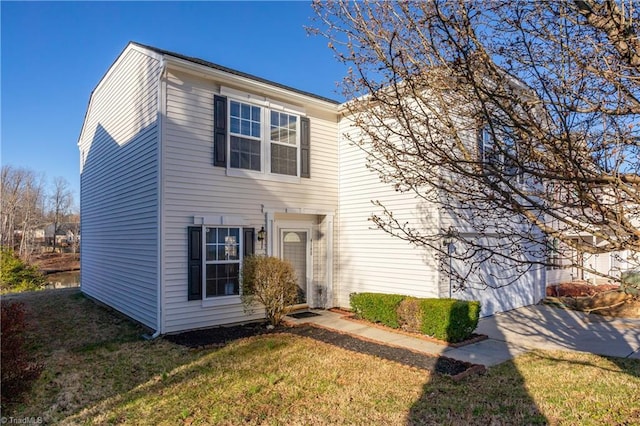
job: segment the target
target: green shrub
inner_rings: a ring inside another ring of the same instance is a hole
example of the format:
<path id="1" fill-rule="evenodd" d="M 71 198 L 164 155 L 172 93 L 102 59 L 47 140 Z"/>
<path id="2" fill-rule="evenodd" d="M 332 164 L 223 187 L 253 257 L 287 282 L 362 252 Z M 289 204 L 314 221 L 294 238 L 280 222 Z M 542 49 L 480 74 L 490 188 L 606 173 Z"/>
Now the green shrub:
<path id="1" fill-rule="evenodd" d="M 636 296 L 640 296 L 640 272 L 636 271 L 630 271 L 622 273 L 621 278 L 622 283 L 620 289 L 628 294 Z"/>
<path id="2" fill-rule="evenodd" d="M 422 308 L 421 303 L 421 299 L 413 297 L 407 297 L 401 301 L 397 308 L 398 318 L 401 327 L 406 330 L 417 333 L 422 333 L 422 316 L 421 312 Z"/>
<path id="3" fill-rule="evenodd" d="M 28 265 L 17 256 L 12 249 L 2 247 L 0 251 L 0 292 L 3 293 L 13 292 L 30 291 L 42 289 L 46 281 L 44 275 L 38 271 L 36 267 Z"/>
<path id="4" fill-rule="evenodd" d="M 469 338 L 477 326 L 480 312 L 480 303 L 476 301 L 466 301 L 451 299 L 420 299 L 421 315 L 421 333 L 449 342 L 458 342 Z"/>
<path id="5" fill-rule="evenodd" d="M 480 311 L 480 303 L 476 301 L 466 301 L 451 299 L 425 299 L 399 295 L 372 293 L 352 293 L 350 297 L 351 306 L 357 317 L 371 322 L 380 323 L 393 328 L 401 328 L 414 332 L 420 333 L 450 342 L 457 342 L 467 339 L 477 327 Z"/>
<path id="6" fill-rule="evenodd" d="M 399 328 L 397 308 L 400 303 L 406 296 L 390 294 L 370 293 L 352 293 L 350 296 L 350 304 L 352 309 L 358 318 L 364 319 L 375 323 L 379 323 L 394 328 Z"/>
<path id="7" fill-rule="evenodd" d="M 252 256 L 244 259 L 242 273 L 242 299 L 246 310 L 250 310 L 255 301 L 259 302 L 264 305 L 266 317 L 274 326 L 279 325 L 289 306 L 295 304 L 297 300 L 298 289 L 295 271 L 290 263 L 279 258 L 267 256 Z"/>

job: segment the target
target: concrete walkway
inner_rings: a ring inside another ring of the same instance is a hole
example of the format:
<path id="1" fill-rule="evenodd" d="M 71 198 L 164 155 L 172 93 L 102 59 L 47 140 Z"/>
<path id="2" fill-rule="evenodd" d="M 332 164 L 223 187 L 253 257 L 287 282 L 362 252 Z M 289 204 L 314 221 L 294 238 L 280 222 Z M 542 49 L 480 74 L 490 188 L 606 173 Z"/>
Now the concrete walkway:
<path id="1" fill-rule="evenodd" d="M 601 355 L 640 359 L 640 319 L 614 319 L 541 305 L 534 305 L 480 319 L 476 333 L 488 335 L 489 339 L 459 348 L 452 348 L 417 338 L 352 321 L 335 312 L 319 310 L 313 310 L 318 316 L 299 319 L 287 317 L 288 321 L 295 324 L 313 324 L 386 344 L 402 347 L 432 355 L 441 355 L 460 360 L 488 366 L 497 365 L 531 349 L 572 350 L 592 353 Z"/>

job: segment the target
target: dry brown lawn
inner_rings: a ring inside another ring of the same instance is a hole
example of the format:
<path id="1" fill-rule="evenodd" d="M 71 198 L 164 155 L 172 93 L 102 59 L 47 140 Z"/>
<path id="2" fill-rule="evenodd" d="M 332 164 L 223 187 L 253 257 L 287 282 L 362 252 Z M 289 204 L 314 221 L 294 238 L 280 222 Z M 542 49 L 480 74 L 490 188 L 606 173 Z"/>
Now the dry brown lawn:
<path id="1" fill-rule="evenodd" d="M 3 409 L 3 417 L 42 417 L 46 423 L 73 424 L 284 424 L 367 424 L 396 425 L 419 424 L 640 424 L 640 361 L 564 352 L 533 352 L 490 369 L 486 375 L 470 377 L 460 382 L 368 355 L 356 353 L 292 334 L 270 334 L 238 340 L 222 348 L 190 350 L 161 339 L 149 342 L 139 338 L 144 330 L 121 316 L 86 299 L 75 289 L 32 293 L 18 297 L 28 306 L 30 319 L 28 341 L 30 353 L 45 365 L 43 373 L 22 400 Z"/>

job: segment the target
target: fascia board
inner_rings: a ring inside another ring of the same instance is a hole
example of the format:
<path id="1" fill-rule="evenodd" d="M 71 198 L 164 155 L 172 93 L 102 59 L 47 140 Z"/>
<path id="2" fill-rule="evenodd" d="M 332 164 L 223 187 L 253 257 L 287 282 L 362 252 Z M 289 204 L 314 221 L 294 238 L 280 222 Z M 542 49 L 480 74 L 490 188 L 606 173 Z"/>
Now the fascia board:
<path id="1" fill-rule="evenodd" d="M 235 75 L 224 71 L 211 68 L 182 59 L 166 55 L 165 59 L 168 65 L 172 68 L 204 78 L 209 79 L 213 79 L 222 85 L 236 86 L 240 85 L 245 91 L 252 91 L 267 95 L 270 97 L 279 97 L 287 99 L 293 99 L 306 105 L 312 105 L 313 107 L 337 114 L 339 105 L 328 102 L 315 98 L 274 86 L 242 76 Z"/>

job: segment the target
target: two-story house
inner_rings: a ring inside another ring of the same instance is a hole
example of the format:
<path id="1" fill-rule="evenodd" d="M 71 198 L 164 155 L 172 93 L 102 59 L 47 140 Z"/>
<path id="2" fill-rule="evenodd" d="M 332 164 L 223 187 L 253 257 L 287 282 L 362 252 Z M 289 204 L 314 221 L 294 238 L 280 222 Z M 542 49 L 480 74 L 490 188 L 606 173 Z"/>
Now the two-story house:
<path id="1" fill-rule="evenodd" d="M 407 294 L 423 297 L 448 297 L 450 291 L 433 255 L 372 227 L 368 219 L 375 210 L 371 198 L 383 199 L 399 212 L 418 221 L 425 210 L 412 197 L 396 192 L 366 168 L 364 152 L 346 142 L 341 134 L 350 128 L 339 102 L 194 58 L 131 42 L 108 70 L 91 95 L 78 144 L 81 160 L 82 291 L 155 330 L 158 334 L 254 320 L 264 317 L 261 312 L 246 312 L 241 301 L 239 276 L 244 256 L 256 253 L 277 256 L 291 261 L 297 272 L 300 289 L 300 304 L 315 308 L 348 307 L 351 292 L 370 291 Z M 481 300 L 484 316 L 537 302 L 544 295 L 544 270 L 537 269 L 509 288 L 480 291 L 468 290 L 453 297 Z"/>

